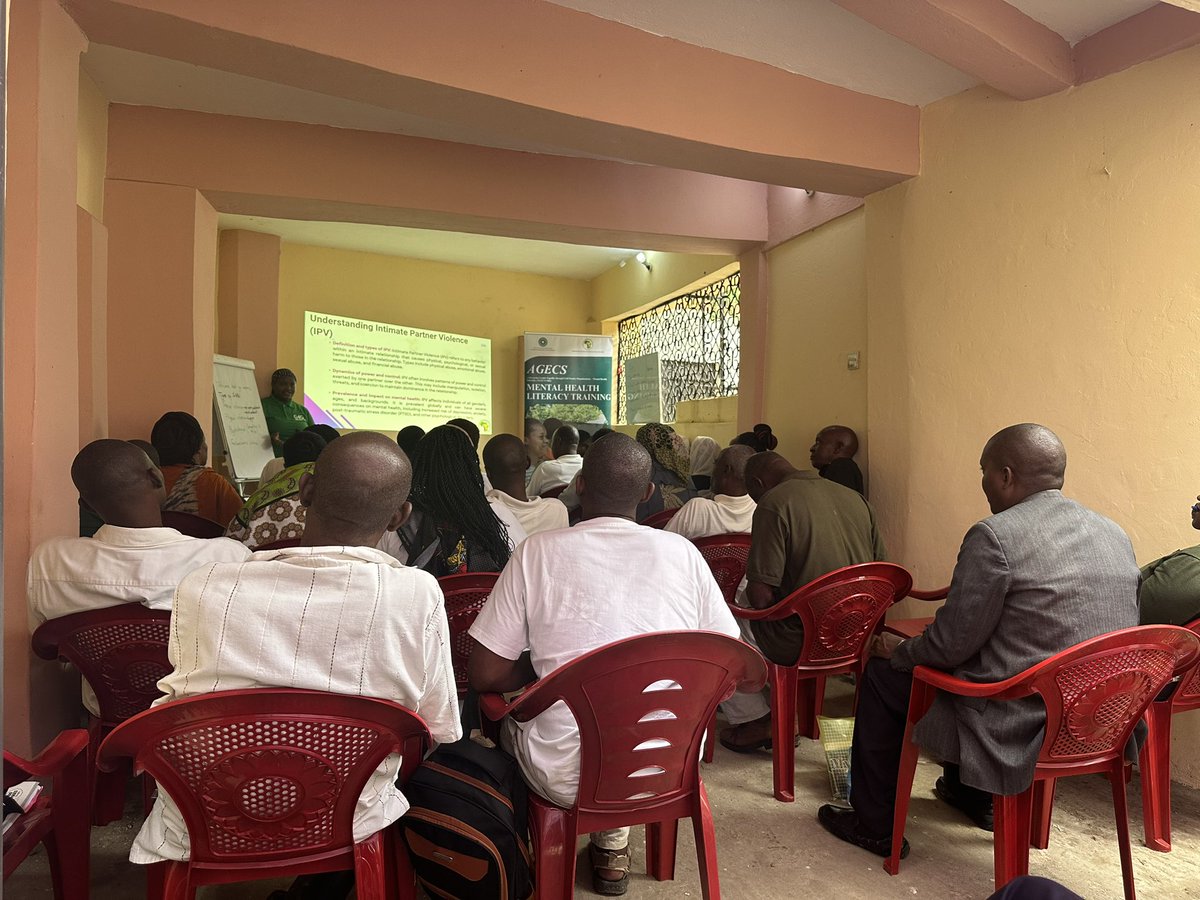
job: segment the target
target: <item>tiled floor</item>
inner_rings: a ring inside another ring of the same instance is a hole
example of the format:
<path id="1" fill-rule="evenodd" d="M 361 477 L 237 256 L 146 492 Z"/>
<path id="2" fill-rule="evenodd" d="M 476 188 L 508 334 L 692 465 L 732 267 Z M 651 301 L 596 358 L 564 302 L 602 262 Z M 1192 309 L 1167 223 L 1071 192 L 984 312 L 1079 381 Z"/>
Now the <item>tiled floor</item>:
<path id="1" fill-rule="evenodd" d="M 715 763 L 703 769 L 715 815 L 723 897 L 733 900 L 775 900 L 785 898 L 935 898 L 949 900 L 986 898 L 992 891 L 992 836 L 971 827 L 964 818 L 932 797 L 931 788 L 941 769 L 925 761 L 919 766 L 907 834 L 913 849 L 897 878 L 882 872 L 881 860 L 831 838 L 815 821 L 816 807 L 828 799 L 828 783 L 820 744 L 803 740 L 797 751 L 797 802 L 785 805 L 772 799 L 769 755 L 739 756 L 718 748 Z M 1089 900 L 1122 897 L 1110 792 L 1101 777 L 1071 778 L 1059 785 L 1050 849 L 1031 851 L 1031 873 L 1058 879 Z M 1141 900 L 1200 897 L 1200 792 L 1176 787 L 1174 798 L 1174 850 L 1169 854 L 1154 853 L 1141 845 L 1140 787 L 1136 776 L 1129 789 L 1136 887 Z M 144 896 L 143 874 L 124 859 L 138 821 L 130 815 L 123 821 L 93 832 L 93 897 L 99 900 L 130 900 Z M 639 830 L 634 831 L 634 879 L 628 896 L 632 898 L 687 898 L 700 896 L 690 827 L 680 828 L 677 880 L 659 883 L 646 877 Z M 52 896 L 44 856 L 29 859 L 4 887 L 4 896 L 24 900 Z M 282 883 L 260 883 L 202 889 L 201 900 L 260 900 Z M 576 895 L 594 897 L 581 870 Z"/>

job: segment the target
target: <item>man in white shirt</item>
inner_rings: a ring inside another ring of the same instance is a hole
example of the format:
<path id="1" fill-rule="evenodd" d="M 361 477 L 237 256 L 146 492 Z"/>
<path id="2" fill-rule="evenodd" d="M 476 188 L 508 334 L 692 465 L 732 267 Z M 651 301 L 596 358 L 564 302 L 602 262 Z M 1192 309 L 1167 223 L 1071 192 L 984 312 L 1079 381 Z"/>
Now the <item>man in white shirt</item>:
<path id="1" fill-rule="evenodd" d="M 529 496 L 537 497 L 552 489 L 567 486 L 581 469 L 584 458 L 578 453 L 579 436 L 577 428 L 569 425 L 563 425 L 554 432 L 551 447 L 553 458 L 545 461 L 535 470 L 528 484 L 527 492 Z"/>
<path id="2" fill-rule="evenodd" d="M 360 432 L 336 440 L 325 450 L 300 485 L 300 498 L 309 509 L 301 547 L 258 553 L 243 564 L 212 564 L 184 579 L 175 595 L 169 654 L 175 670 L 158 684 L 166 695 L 159 703 L 215 691 L 263 687 L 292 687 L 389 699 L 410 708 L 425 720 L 436 742 L 451 742 L 462 737 L 443 597 L 432 575 L 402 565 L 376 548 L 385 529 L 395 530 L 410 513 L 411 464 L 393 441 L 377 433 Z M 354 837 L 359 842 L 402 817 L 409 804 L 394 783 L 401 759 L 394 753 L 373 774 L 359 799 L 354 818 Z M 171 798 L 162 793 L 131 848 L 130 861 L 142 864 L 189 857 L 186 825 Z"/>
<path id="3" fill-rule="evenodd" d="M 711 630 L 738 637 L 738 628 L 706 563 L 690 541 L 669 533 L 635 524 L 636 506 L 651 494 L 649 453 L 627 435 L 609 434 L 591 447 L 577 482 L 585 518 L 575 527 L 533 535 L 513 554 L 469 634 L 476 640 L 469 666 L 471 685 L 479 691 L 513 691 L 591 650 L 627 637 L 667 630 Z M 508 737 L 530 787 L 552 802 L 567 808 L 576 800 L 579 775 L 579 739 L 577 727 L 567 708 L 559 704 L 527 723 L 510 723 Z M 609 895 L 623 893 L 628 877 L 628 827 L 592 834 L 591 857 L 597 891 Z"/>
<path id="4" fill-rule="evenodd" d="M 499 504 L 515 517 L 527 535 L 568 527 L 568 511 L 560 501 L 554 498 L 528 497 L 524 480 L 526 461 L 525 446 L 519 438 L 509 433 L 493 436 L 485 446 L 483 453 L 483 462 L 491 487 L 485 492 L 491 504 Z"/>
<path id="5" fill-rule="evenodd" d="M 162 526 L 161 506 L 165 498 L 163 475 L 142 450 L 123 440 L 92 441 L 77 454 L 70 472 L 82 502 L 105 522 L 92 538 L 54 537 L 35 548 L 27 568 L 27 595 L 31 631 L 48 620 L 74 613 L 130 603 L 140 603 L 153 609 L 170 610 L 173 593 L 182 578 L 191 571 L 212 562 L 238 562 L 251 554 L 241 543 L 226 538 L 198 539 Z M 94 694 L 86 682 L 83 687 L 83 704 L 93 714 L 100 713 Z"/>
<path id="6" fill-rule="evenodd" d="M 746 462 L 755 453 L 752 448 L 736 444 L 724 450 L 718 455 L 714 464 L 712 480 L 713 499 L 698 497 L 687 501 L 667 524 L 664 529 L 691 539 L 726 534 L 749 534 L 756 504 L 748 494 L 745 479 Z"/>

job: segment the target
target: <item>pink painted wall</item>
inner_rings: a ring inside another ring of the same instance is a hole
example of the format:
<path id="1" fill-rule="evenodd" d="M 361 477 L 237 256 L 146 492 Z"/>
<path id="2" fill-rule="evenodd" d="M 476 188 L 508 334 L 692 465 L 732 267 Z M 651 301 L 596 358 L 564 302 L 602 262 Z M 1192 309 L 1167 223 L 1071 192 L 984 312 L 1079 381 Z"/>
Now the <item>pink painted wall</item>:
<path id="1" fill-rule="evenodd" d="M 220 354 L 254 361 L 260 396 L 270 393 L 270 374 L 275 369 L 278 334 L 281 239 L 275 235 L 232 229 L 221 232 L 219 238 L 218 299 L 218 324 L 217 347 Z"/>
<path id="2" fill-rule="evenodd" d="M 78 248 L 79 442 L 81 446 L 93 440 L 108 436 L 107 265 L 108 237 L 106 228 L 81 207 L 77 209 Z"/>
<path id="3" fill-rule="evenodd" d="M 4 327 L 5 331 L 4 376 L 4 747 L 23 753 L 46 743 L 78 710 L 78 676 L 64 678 L 58 666 L 33 659 L 29 646 L 25 592 L 25 566 L 33 546 L 54 535 L 77 533 L 77 499 L 68 479 L 69 466 L 79 446 L 79 403 L 76 214 L 76 113 L 79 55 L 86 44 L 77 27 L 52 0 L 13 0 L 10 20 L 7 97 L 7 194 L 5 208 Z"/>
<path id="4" fill-rule="evenodd" d="M 108 312 L 109 410 L 111 432 L 124 438 L 147 437 L 154 422 L 165 410 L 189 411 L 205 424 L 212 418 L 212 349 L 214 345 L 217 219 L 212 207 L 194 188 L 110 179 L 106 182 L 105 215 L 109 233 L 109 296 L 114 298 Z"/>

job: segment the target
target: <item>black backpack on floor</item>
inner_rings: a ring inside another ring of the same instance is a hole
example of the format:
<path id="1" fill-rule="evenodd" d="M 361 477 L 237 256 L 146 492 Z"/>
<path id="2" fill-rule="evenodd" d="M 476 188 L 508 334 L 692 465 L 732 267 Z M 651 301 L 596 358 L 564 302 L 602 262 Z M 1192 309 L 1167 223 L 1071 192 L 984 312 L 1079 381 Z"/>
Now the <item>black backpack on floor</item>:
<path id="1" fill-rule="evenodd" d="M 488 748 L 466 739 L 439 747 L 418 767 L 403 790 L 411 806 L 399 823 L 418 879 L 430 896 L 442 900 L 524 900 L 533 893 L 533 874 L 527 838 L 527 789 L 515 760 L 498 748 Z"/>

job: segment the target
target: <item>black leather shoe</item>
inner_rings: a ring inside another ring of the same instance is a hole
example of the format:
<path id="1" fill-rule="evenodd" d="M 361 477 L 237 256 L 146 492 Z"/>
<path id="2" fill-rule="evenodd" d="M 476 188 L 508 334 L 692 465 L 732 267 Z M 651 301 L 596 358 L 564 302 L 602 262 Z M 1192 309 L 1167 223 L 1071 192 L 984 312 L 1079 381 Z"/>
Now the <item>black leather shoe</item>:
<path id="1" fill-rule="evenodd" d="M 842 807 L 831 804 L 821 805 L 818 811 L 818 818 L 823 827 L 837 838 L 860 847 L 876 855 L 886 858 L 891 855 L 891 837 L 877 838 L 869 836 L 862 832 L 857 813 L 852 808 Z M 910 846 L 906 838 L 902 840 L 900 859 L 905 859 L 909 854 Z"/>
<path id="2" fill-rule="evenodd" d="M 976 803 L 967 802 L 950 784 L 945 777 L 941 776 L 937 779 L 934 789 L 934 794 L 945 803 L 959 810 L 964 814 L 979 828 L 989 833 L 994 831 L 994 822 L 992 802 Z"/>

